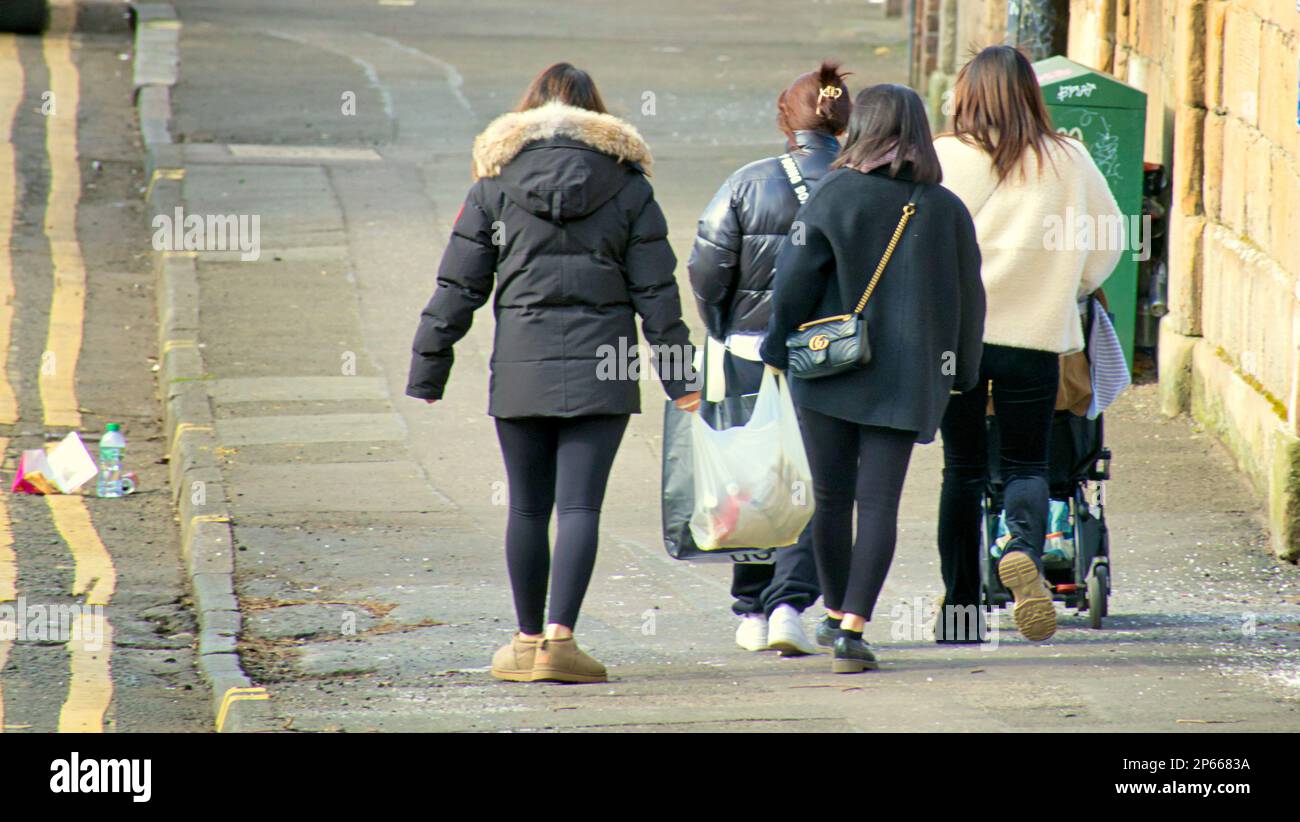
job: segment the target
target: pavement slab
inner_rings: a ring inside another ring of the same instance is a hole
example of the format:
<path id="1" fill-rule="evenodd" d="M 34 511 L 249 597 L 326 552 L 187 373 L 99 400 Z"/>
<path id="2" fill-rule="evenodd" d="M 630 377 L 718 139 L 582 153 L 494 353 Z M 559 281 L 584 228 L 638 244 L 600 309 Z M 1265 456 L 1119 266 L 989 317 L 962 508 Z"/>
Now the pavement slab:
<path id="1" fill-rule="evenodd" d="M 442 507 L 446 502 L 425 484 L 417 466 L 409 460 L 367 463 L 232 466 L 229 472 L 235 493 L 231 503 L 236 513 L 296 513 L 300 514 L 360 511 L 427 511 Z"/>
<path id="2" fill-rule="evenodd" d="M 240 417 L 218 421 L 216 425 L 218 438 L 227 446 L 300 443 L 368 442 L 402 440 L 406 434 L 399 418 L 394 414 L 358 414 L 337 413 L 333 414 Z"/>
<path id="3" fill-rule="evenodd" d="M 209 394 L 218 405 L 236 403 L 280 403 L 314 401 L 388 400 L 383 381 L 374 377 L 277 377 L 231 378 L 213 380 L 209 387 Z"/>

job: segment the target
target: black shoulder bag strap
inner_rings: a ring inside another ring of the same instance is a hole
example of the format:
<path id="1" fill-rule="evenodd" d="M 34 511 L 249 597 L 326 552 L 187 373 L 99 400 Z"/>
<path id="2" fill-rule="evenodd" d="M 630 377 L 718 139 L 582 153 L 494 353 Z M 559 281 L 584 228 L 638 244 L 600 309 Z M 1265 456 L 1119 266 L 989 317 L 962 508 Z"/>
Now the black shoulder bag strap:
<path id="1" fill-rule="evenodd" d="M 884 252 L 868 284 L 856 306 L 851 313 L 855 314 L 861 314 L 875 289 L 896 248 L 901 240 L 906 226 L 917 209 L 921 198 L 924 194 L 924 185 L 918 182 L 912 190 L 907 203 L 903 208 L 902 215 Z"/>

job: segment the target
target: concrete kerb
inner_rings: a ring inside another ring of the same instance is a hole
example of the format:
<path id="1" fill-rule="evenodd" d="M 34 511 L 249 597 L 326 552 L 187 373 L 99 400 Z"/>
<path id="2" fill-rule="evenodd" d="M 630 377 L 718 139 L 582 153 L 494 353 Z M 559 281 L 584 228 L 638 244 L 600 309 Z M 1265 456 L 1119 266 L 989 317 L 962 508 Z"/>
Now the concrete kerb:
<path id="1" fill-rule="evenodd" d="M 199 339 L 199 292 L 194 255 L 155 249 L 159 335 L 159 391 L 168 443 L 170 481 L 180 525 L 181 552 L 198 622 L 198 669 L 212 691 L 214 723 L 219 733 L 274 730 L 273 716 L 265 689 L 254 686 L 242 669 L 237 647 L 242 621 L 234 591 L 234 547 L 229 511 L 220 470 L 211 407 Z M 168 3 L 132 3 L 135 32 L 135 99 L 145 151 L 148 217 L 151 231 L 155 215 L 172 215 L 183 203 L 183 164 L 170 135 L 171 89 L 178 79 L 180 21 Z"/>

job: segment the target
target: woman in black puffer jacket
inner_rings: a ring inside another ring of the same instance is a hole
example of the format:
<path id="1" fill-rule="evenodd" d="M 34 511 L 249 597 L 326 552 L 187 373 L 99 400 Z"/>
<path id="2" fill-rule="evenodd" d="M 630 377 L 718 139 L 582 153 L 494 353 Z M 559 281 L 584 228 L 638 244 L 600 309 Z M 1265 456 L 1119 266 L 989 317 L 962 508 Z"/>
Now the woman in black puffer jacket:
<path id="1" fill-rule="evenodd" d="M 756 161 L 737 170 L 722 186 L 699 220 L 698 232 L 688 266 L 694 295 L 710 336 L 728 347 L 722 362 L 728 396 L 750 395 L 758 390 L 764 368 L 757 352 L 770 318 L 774 264 L 799 209 L 840 152 L 838 137 L 847 128 L 852 103 L 837 62 L 824 61 L 818 70 L 800 75 L 778 98 L 777 125 L 787 138 L 787 154 Z M 784 655 L 808 654 L 816 650 L 806 637 L 799 615 L 816 601 L 819 591 L 810 527 L 795 545 L 777 552 L 774 564 L 735 564 L 732 584 L 733 612 L 742 618 L 735 639 L 743 649 L 758 651 L 774 648 Z M 827 645 L 834 635 L 823 630 L 820 637 Z"/>
<path id="2" fill-rule="evenodd" d="M 635 128 L 607 114 L 596 87 L 586 73 L 561 62 L 537 76 L 517 111 L 498 118 L 474 142 L 475 178 L 440 265 L 436 292 L 423 312 L 415 339 L 407 395 L 433 402 L 442 397 L 453 359 L 453 345 L 468 332 L 474 311 L 492 297 L 496 321 L 488 413 L 495 417 L 511 493 L 505 548 L 520 630 L 493 658 L 492 675 L 512 681 L 605 682 L 606 668 L 577 648 L 572 633 L 595 563 L 599 514 L 610 469 L 631 414 L 641 411 L 635 316 L 639 315 L 665 390 L 684 409 L 693 410 L 700 400 L 691 390 L 691 348 L 674 277 L 675 257 L 667 240 L 667 225 L 648 181 L 651 153 Z M 553 572 L 548 531 L 552 507 L 559 509 Z M 547 622 L 543 625 L 549 576 L 553 581 Z"/>

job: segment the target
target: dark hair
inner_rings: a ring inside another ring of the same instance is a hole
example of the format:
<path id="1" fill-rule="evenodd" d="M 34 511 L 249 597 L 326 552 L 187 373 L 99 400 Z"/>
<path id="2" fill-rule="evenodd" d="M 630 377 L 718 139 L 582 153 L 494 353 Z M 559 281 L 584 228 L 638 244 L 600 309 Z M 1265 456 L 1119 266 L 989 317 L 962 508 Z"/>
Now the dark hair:
<path id="1" fill-rule="evenodd" d="M 850 74 L 840 71 L 840 62 L 831 60 L 823 60 L 818 70 L 800 75 L 779 95 L 777 103 L 777 125 L 793 145 L 795 138 L 794 132 L 802 130 L 823 132 L 838 136 L 847 128 L 852 107 L 850 93 L 843 79 Z"/>
<path id="2" fill-rule="evenodd" d="M 553 102 L 557 102 L 603 114 L 608 111 L 594 82 L 588 73 L 566 62 L 559 62 L 545 69 L 534 78 L 517 106 L 516 111 L 524 111 Z"/>
<path id="3" fill-rule="evenodd" d="M 846 142 L 840 154 L 832 164 L 833 168 L 860 166 L 882 158 L 893 148 L 897 152 L 889 167 L 890 175 L 896 177 L 904 164 L 912 164 L 914 181 L 936 184 L 942 181 L 942 169 L 934 147 L 926 111 L 920 97 L 910 87 L 894 84 L 882 84 L 865 88 L 855 99 Z"/>
<path id="4" fill-rule="evenodd" d="M 957 138 L 988 153 L 1001 181 L 1019 166 L 1026 149 L 1033 149 L 1041 167 L 1044 150 L 1049 143 L 1066 144 L 1066 138 L 1055 131 L 1032 66 L 1026 56 L 1012 46 L 1001 45 L 984 48 L 958 72 L 954 88 L 954 133 Z"/>

